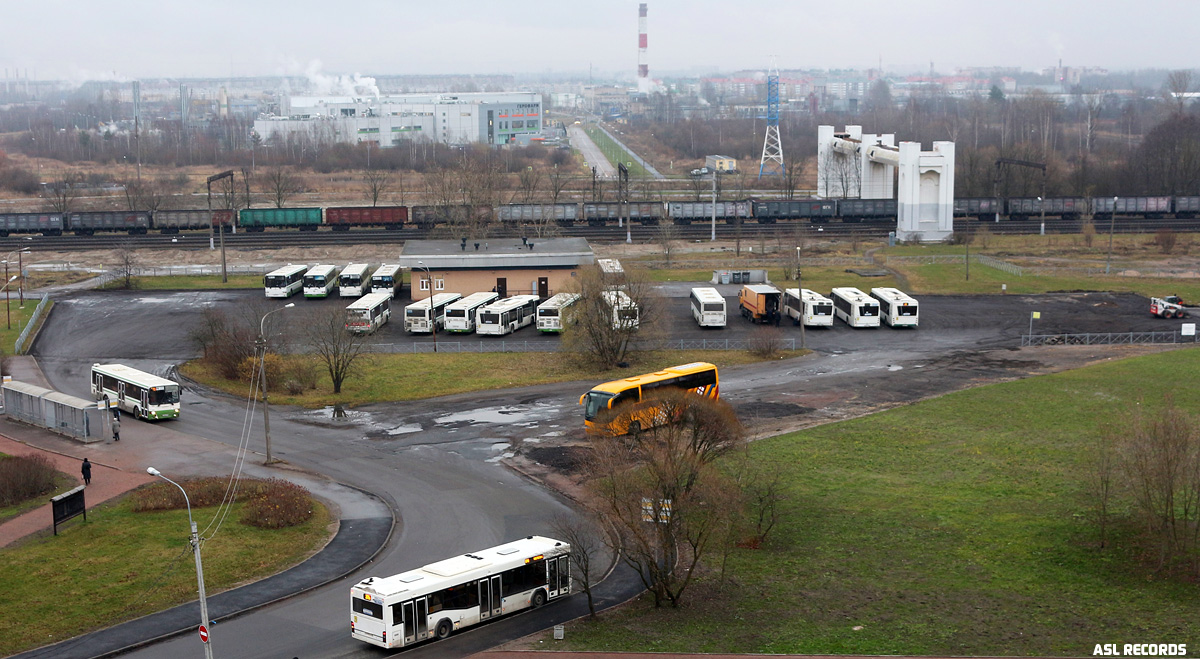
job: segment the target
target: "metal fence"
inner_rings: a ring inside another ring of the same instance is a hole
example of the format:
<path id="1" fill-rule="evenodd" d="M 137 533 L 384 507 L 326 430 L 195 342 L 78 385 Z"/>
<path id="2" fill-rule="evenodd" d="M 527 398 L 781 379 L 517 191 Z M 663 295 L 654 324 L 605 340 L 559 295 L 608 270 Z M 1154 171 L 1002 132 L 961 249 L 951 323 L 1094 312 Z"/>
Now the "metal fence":
<path id="1" fill-rule="evenodd" d="M 1182 335 L 1180 331 L 1168 331 L 1107 333 L 1063 334 L 1021 335 L 1021 347 L 1055 345 L 1097 345 L 1197 343 L 1196 335 L 1188 336 Z"/>
<path id="2" fill-rule="evenodd" d="M 1018 276 L 1023 276 L 1024 270 L 1023 268 L 999 259 L 988 256 L 980 255 L 973 255 L 972 259 L 981 265 L 1006 272 Z"/>
<path id="3" fill-rule="evenodd" d="M 931 264 L 946 263 L 964 263 L 965 255 L 912 255 L 910 256 L 885 256 L 884 261 L 885 265 L 889 265 L 894 262 L 901 263 Z"/>
<path id="4" fill-rule="evenodd" d="M 536 352 L 558 352 L 563 349 L 558 341 L 532 341 L 498 340 L 473 342 L 453 341 L 438 341 L 436 345 L 437 352 L 448 353 Z M 796 338 L 778 338 L 776 339 L 713 339 L 669 341 L 651 346 L 639 346 L 639 349 L 694 350 L 746 350 L 762 348 L 765 341 L 772 341 L 778 350 L 797 350 Z M 375 343 L 370 348 L 371 352 L 425 354 L 434 352 L 434 345 L 431 341 L 419 343 Z"/>
<path id="5" fill-rule="evenodd" d="M 131 276 L 139 277 L 146 276 L 216 276 L 221 274 L 221 266 L 195 265 L 181 265 L 179 266 L 145 267 L 137 267 L 132 269 Z M 264 275 L 276 269 L 278 265 L 236 265 L 227 267 L 226 272 L 230 275 L 248 274 L 259 275 Z M 98 287 L 102 288 L 116 281 L 124 279 L 126 273 L 109 270 L 103 272 L 96 277 Z"/>
<path id="6" fill-rule="evenodd" d="M 48 303 L 49 299 L 48 294 L 43 294 L 37 306 L 27 322 L 24 328 L 15 342 L 14 347 L 14 354 L 22 354 L 23 350 L 33 328 L 37 326 L 42 314 Z"/>

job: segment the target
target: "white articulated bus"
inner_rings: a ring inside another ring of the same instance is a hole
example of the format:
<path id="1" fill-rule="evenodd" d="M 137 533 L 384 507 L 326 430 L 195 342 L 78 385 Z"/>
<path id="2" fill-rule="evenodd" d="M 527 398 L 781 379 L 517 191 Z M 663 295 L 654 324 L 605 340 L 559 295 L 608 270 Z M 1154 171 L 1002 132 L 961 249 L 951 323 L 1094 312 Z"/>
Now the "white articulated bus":
<path id="1" fill-rule="evenodd" d="M 430 639 L 444 639 L 454 632 L 489 619 L 561 599 L 571 593 L 570 544 L 540 536 L 530 536 L 510 543 L 453 557 L 389 577 L 368 577 L 351 587 L 351 637 L 384 648 L 399 648 Z"/>
<path id="2" fill-rule="evenodd" d="M 91 392 L 96 399 L 108 402 L 115 400 L 118 408 L 146 421 L 178 417 L 180 413 L 180 386 L 176 382 L 120 364 L 94 364 L 91 370 Z"/>
<path id="3" fill-rule="evenodd" d="M 540 298 L 535 295 L 516 295 L 495 302 L 480 308 L 477 312 L 476 333 L 483 335 L 506 335 L 533 323 Z"/>
<path id="4" fill-rule="evenodd" d="M 301 291 L 303 284 L 303 277 L 308 267 L 302 265 L 289 265 L 277 269 L 264 276 L 265 297 L 278 297 L 287 298 L 296 293 Z"/>
<path id="5" fill-rule="evenodd" d="M 370 292 L 371 285 L 368 275 L 369 265 L 364 263 L 348 264 L 342 271 L 338 278 L 339 286 L 339 296 L 359 298 Z"/>
<path id="6" fill-rule="evenodd" d="M 371 278 L 371 292 L 380 292 L 387 293 L 394 298 L 401 288 L 402 280 L 401 269 L 399 265 L 393 264 L 385 264 L 375 271 Z"/>
<path id="7" fill-rule="evenodd" d="M 338 278 L 338 269 L 331 265 L 314 265 L 304 274 L 303 285 L 303 293 L 306 298 L 326 298 L 336 286 Z"/>
<path id="8" fill-rule="evenodd" d="M 896 288 L 878 287 L 871 289 L 871 296 L 879 302 L 881 317 L 883 322 L 893 327 L 918 327 L 918 301 Z"/>
<path id="9" fill-rule="evenodd" d="M 452 332 L 468 333 L 476 331 L 476 313 L 478 309 L 498 299 L 498 293 L 493 292 L 476 292 L 447 306 L 445 314 L 445 330 Z"/>
<path id="10" fill-rule="evenodd" d="M 612 325 L 614 329 L 623 329 L 636 330 L 639 326 L 639 310 L 636 304 L 623 290 L 610 290 L 601 292 L 604 301 L 612 311 Z"/>
<path id="11" fill-rule="evenodd" d="M 415 333 L 432 333 L 445 326 L 445 308 L 462 297 L 457 293 L 438 293 L 429 298 L 422 299 L 409 305 L 405 309 L 405 331 Z"/>
<path id="12" fill-rule="evenodd" d="M 347 330 L 355 333 L 368 334 L 373 332 L 390 320 L 390 304 L 391 296 L 385 293 L 368 293 L 346 307 L 347 316 L 345 326 Z"/>
<path id="13" fill-rule="evenodd" d="M 581 298 L 578 293 L 557 293 L 538 306 L 537 311 L 537 327 L 540 331 L 550 333 L 561 333 L 569 320 L 569 308 Z"/>
<path id="14" fill-rule="evenodd" d="M 860 328 L 867 327 L 879 327 L 880 323 L 878 302 L 857 288 L 849 287 L 832 288 L 830 297 L 833 301 L 835 315 L 852 327 Z"/>
<path id="15" fill-rule="evenodd" d="M 834 304 L 832 300 L 814 291 L 807 289 L 790 288 L 785 290 L 784 299 L 784 314 L 792 319 L 794 324 L 812 327 L 823 326 L 828 327 L 833 325 L 834 311 Z"/>
<path id="16" fill-rule="evenodd" d="M 726 327 L 727 321 L 726 300 L 715 288 L 707 287 L 691 288 L 690 301 L 693 317 L 701 327 Z"/>

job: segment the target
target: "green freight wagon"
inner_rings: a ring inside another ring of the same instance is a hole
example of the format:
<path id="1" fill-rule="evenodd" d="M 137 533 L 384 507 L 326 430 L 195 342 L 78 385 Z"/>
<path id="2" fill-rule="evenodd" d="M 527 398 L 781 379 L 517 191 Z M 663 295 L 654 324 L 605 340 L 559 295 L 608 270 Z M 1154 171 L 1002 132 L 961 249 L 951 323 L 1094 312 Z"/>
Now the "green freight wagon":
<path id="1" fill-rule="evenodd" d="M 239 211 L 239 226 L 249 232 L 260 232 L 267 228 L 297 228 L 304 231 L 315 231 L 322 225 L 322 208 L 270 208 L 256 209 L 252 208 Z"/>

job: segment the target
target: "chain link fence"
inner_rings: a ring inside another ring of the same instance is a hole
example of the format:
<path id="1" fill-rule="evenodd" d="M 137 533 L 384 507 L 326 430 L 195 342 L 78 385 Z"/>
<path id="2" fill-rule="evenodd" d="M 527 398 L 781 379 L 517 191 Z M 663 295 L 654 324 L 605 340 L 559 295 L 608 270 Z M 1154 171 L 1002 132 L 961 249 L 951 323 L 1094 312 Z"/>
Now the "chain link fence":
<path id="1" fill-rule="evenodd" d="M 22 354 L 33 328 L 37 326 L 42 314 L 47 306 L 49 301 L 49 294 L 43 294 L 37 306 L 14 344 L 14 354 Z"/>
<path id="2" fill-rule="evenodd" d="M 1187 336 L 1177 331 L 1168 331 L 1105 333 L 1021 335 L 1021 347 L 1056 345 L 1107 345 L 1138 344 L 1165 344 L 1198 343 L 1195 335 Z"/>
<path id="3" fill-rule="evenodd" d="M 538 352 L 558 352 L 563 349 L 558 341 L 533 341 L 500 340 L 475 342 L 453 341 L 437 341 L 436 351 L 440 353 Z M 685 340 L 687 339 L 656 344 L 653 348 L 671 350 L 746 350 L 762 348 L 763 339 L 717 339 Z M 370 351 L 380 353 L 400 353 L 423 354 L 435 352 L 435 345 L 431 342 L 419 343 L 376 343 L 371 345 Z M 780 350 L 796 350 L 798 346 L 795 338 L 770 339 L 774 347 Z M 642 346 L 638 349 L 646 349 L 650 346 Z"/>

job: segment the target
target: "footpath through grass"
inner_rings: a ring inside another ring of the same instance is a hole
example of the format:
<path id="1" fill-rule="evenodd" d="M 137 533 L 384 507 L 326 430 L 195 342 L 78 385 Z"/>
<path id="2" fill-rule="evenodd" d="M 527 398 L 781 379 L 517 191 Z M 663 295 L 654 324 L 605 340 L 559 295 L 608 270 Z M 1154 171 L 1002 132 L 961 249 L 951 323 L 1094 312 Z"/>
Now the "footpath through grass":
<path id="1" fill-rule="evenodd" d="M 79 517 L 66 523 L 55 535 L 0 549 L 0 657 L 51 643 L 197 599 L 196 573 L 188 539 L 188 518 L 186 510 L 134 513 L 128 497 L 89 509 L 86 523 Z M 272 530 L 259 529 L 237 522 L 242 504 L 237 504 L 214 537 L 202 545 L 206 586 L 209 596 L 245 582 L 263 578 L 297 563 L 322 545 L 328 536 L 329 512 L 316 501 L 311 520 L 296 527 Z M 198 527 L 205 529 L 217 508 L 194 509 Z"/>
<path id="2" fill-rule="evenodd" d="M 1155 409 L 1170 392 L 1181 410 L 1200 410 L 1200 388 L 1179 386 L 1179 375 L 1200 369 L 1200 349 L 1189 349 L 1104 364 L 1065 373 L 978 388 L 887 412 L 760 441 L 751 446 L 754 459 L 782 470 L 786 489 L 780 523 L 761 550 L 734 549 L 724 582 L 710 569 L 689 594 L 683 609 L 654 609 L 647 597 L 603 616 L 596 622 L 569 623 L 565 642 L 547 638 L 539 648 L 562 650 L 968 656 L 1090 656 L 1097 642 L 1200 643 L 1200 591 L 1195 584 L 1157 577 L 1127 524 L 1118 528 L 1108 549 L 1099 549 L 1084 491 L 1092 442 L 1125 410 L 1139 404 Z"/>
<path id="3" fill-rule="evenodd" d="M 476 391 L 562 382 L 581 381 L 592 384 L 657 370 L 668 366 L 706 360 L 723 367 L 756 362 L 763 359 L 744 351 L 711 351 L 665 351 L 637 354 L 628 368 L 600 371 L 575 364 L 565 355 L 557 353 L 492 353 L 376 354 L 367 356 L 359 373 L 346 381 L 340 394 L 332 394 L 332 384 L 322 366 L 316 388 L 297 396 L 281 391 L 269 390 L 271 403 L 316 408 L 339 404 L 353 406 L 379 402 L 415 400 Z M 183 364 L 181 373 L 203 384 L 242 397 L 248 396 L 248 383 L 223 379 L 211 366 L 199 361 Z M 793 357 L 804 353 L 800 351 L 783 351 L 777 358 Z M 582 395 L 591 384 L 585 384 L 578 393 Z"/>

